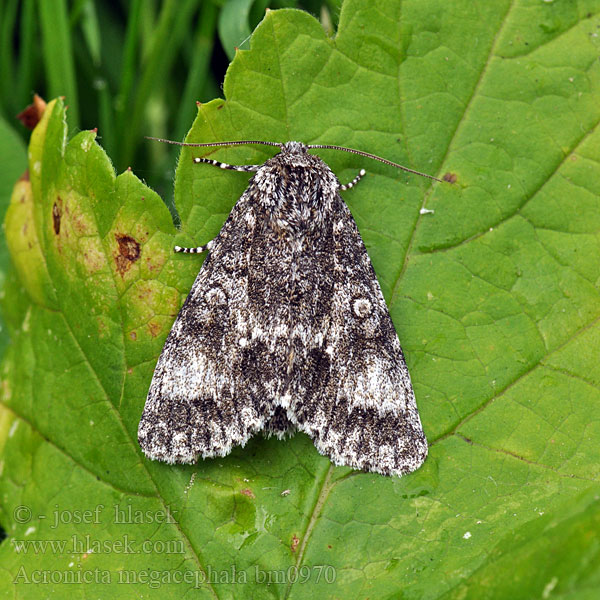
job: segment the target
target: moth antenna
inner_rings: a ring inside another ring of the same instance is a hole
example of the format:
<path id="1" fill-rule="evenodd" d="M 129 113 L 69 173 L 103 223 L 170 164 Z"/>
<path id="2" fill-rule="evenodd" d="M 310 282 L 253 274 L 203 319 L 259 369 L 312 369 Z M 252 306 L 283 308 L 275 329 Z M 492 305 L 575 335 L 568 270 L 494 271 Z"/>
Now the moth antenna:
<path id="1" fill-rule="evenodd" d="M 199 147 L 213 147 L 222 146 L 245 145 L 264 145 L 282 147 L 281 143 L 265 141 L 252 140 L 232 141 L 228 141 L 208 143 L 195 143 L 181 142 L 160 138 L 145 136 L 147 139 L 180 146 Z"/>
<path id="2" fill-rule="evenodd" d="M 431 175 L 415 170 L 409 168 L 402 165 L 370 153 L 358 150 L 335 145 L 307 145 L 306 147 L 310 149 L 328 149 L 344 151 L 366 157 L 375 160 L 402 170 L 411 173 L 443 183 L 445 181 Z M 206 143 L 195 143 L 179 142 L 171 140 L 149 136 L 145 136 L 147 139 L 180 146 L 199 147 L 216 147 L 242 145 L 265 145 L 269 146 L 282 147 L 282 143 L 277 142 L 253 140 L 229 141 Z"/>
<path id="3" fill-rule="evenodd" d="M 326 149 L 339 150 L 363 156 L 375 160 L 413 174 L 428 178 L 443 183 L 444 181 L 431 175 L 415 170 L 409 168 L 399 164 L 370 153 L 354 149 L 333 145 L 308 145 L 307 147 L 311 149 Z"/>

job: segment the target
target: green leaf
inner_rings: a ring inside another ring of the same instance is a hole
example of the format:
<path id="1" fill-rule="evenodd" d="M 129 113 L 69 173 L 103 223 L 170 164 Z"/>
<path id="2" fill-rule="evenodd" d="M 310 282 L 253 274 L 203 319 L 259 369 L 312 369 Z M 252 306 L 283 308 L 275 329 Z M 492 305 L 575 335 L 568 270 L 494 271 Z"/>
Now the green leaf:
<path id="1" fill-rule="evenodd" d="M 26 150 L 22 141 L 15 130 L 0 117 L 0 164 L 2 168 L 0 172 L 0 216 L 4 217 L 9 204 L 14 183 L 19 177 L 26 177 L 26 169 L 27 163 Z M 0 289 L 4 287 L 10 262 L 10 258 L 4 237 L 0 237 Z M 0 355 L 1 357 L 8 341 L 8 334 L 1 315 L 0 316 Z"/>
<path id="2" fill-rule="evenodd" d="M 251 34 L 248 22 L 251 8 L 254 0 L 228 0 L 220 12 L 218 26 L 220 41 L 229 59 L 233 59 L 238 48 Z"/>
<path id="3" fill-rule="evenodd" d="M 594 1 L 495 3 L 346 0 L 335 40 L 328 38 L 315 18 L 296 10 L 270 11 L 253 35 L 250 51 L 239 51 L 227 72 L 223 99 L 200 106 L 189 141 L 253 139 L 339 144 L 371 152 L 437 176 L 453 174 L 456 184 L 436 184 L 353 155 L 331 151 L 319 153 L 345 182 L 364 166 L 369 174 L 345 196 L 364 238 L 402 341 L 431 450 L 423 468 L 398 480 L 332 466 L 303 434 L 284 441 L 256 439 L 227 457 L 182 467 L 145 461 L 137 445 L 136 431 L 155 362 L 180 304 L 190 288 L 203 258 L 171 254 L 173 244 L 206 243 L 216 234 L 247 181 L 247 175 L 192 165 L 191 156 L 206 155 L 237 164 L 262 162 L 273 153 L 267 148 L 183 149 L 174 194 L 183 228 L 176 233 L 164 204 L 129 171 L 117 177 L 91 132 L 81 132 L 66 144 L 63 104 L 51 103 L 29 146 L 31 183 L 21 182 L 7 215 L 6 233 L 18 280 L 6 287 L 5 305 L 13 337 L 1 368 L 0 451 L 0 521 L 10 536 L 0 545 L 0 588 L 21 599 L 75 593 L 83 596 L 193 598 L 594 598 L 600 593 L 599 398 L 600 148 L 597 125 L 600 119 L 599 6 Z M 24 554 L 22 541 L 66 543 Z M 48 578 L 43 587 L 28 585 L 34 576 Z M 134 552 L 121 551 L 132 539 Z M 55 510 L 63 521 L 53 528 Z"/>

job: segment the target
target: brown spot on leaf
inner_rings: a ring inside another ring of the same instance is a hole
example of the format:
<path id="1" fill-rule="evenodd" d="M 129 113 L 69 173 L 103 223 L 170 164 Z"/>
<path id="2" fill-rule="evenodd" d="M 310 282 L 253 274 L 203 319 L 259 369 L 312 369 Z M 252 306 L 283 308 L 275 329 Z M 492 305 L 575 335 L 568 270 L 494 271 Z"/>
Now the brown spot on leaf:
<path id="1" fill-rule="evenodd" d="M 294 534 L 291 541 L 290 548 L 292 553 L 295 553 L 299 544 L 300 540 L 295 534 Z"/>
<path id="2" fill-rule="evenodd" d="M 137 335 L 135 331 L 132 331 L 130 334 L 130 338 L 132 341 L 136 341 L 137 337 Z"/>
<path id="3" fill-rule="evenodd" d="M 115 255 L 115 261 L 117 269 L 120 275 L 123 276 L 135 262 L 139 259 L 141 252 L 139 243 L 131 236 L 118 233 L 114 235 L 118 245 L 118 251 Z"/>
<path id="4" fill-rule="evenodd" d="M 20 177 L 18 181 L 30 181 L 30 178 L 29 171 L 27 168 Z"/>
<path id="5" fill-rule="evenodd" d="M 60 232 L 60 229 L 62 213 L 62 199 L 57 195 L 57 201 L 53 205 L 52 211 L 53 227 L 55 233 L 57 236 Z"/>
<path id="6" fill-rule="evenodd" d="M 107 332 L 107 326 L 102 316 L 100 316 L 95 320 L 97 320 L 98 330 L 98 336 L 99 338 L 103 338 Z"/>
<path id="7" fill-rule="evenodd" d="M 446 172 L 442 178 L 444 181 L 454 184 L 457 180 L 457 175 L 454 173 Z"/>
<path id="8" fill-rule="evenodd" d="M 28 106 L 15 117 L 21 121 L 24 126 L 28 129 L 33 130 L 41 119 L 46 107 L 46 103 L 39 95 L 35 94 L 34 95 L 32 104 Z"/>
<path id="9" fill-rule="evenodd" d="M 158 265 L 157 265 L 153 262 L 152 257 L 148 256 L 146 259 L 146 267 L 149 271 L 153 271 L 157 269 Z"/>
<path id="10" fill-rule="evenodd" d="M 161 325 L 156 322 L 152 321 L 151 320 L 148 324 L 148 328 L 149 332 L 152 337 L 156 337 L 161 333 L 162 329 Z"/>
<path id="11" fill-rule="evenodd" d="M 245 488 L 240 490 L 240 493 L 254 500 L 255 496 L 251 489 L 247 488 Z"/>

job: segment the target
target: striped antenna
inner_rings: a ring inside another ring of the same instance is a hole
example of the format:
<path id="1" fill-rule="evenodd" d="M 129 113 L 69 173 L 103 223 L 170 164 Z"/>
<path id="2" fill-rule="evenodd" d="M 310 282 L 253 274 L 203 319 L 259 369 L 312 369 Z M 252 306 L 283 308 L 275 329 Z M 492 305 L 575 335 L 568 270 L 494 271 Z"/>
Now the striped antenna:
<path id="1" fill-rule="evenodd" d="M 444 183 L 444 180 L 440 179 L 428 174 L 415 170 L 409 168 L 402 165 L 370 153 L 358 150 L 335 145 L 325 145 L 318 144 L 305 146 L 310 149 L 325 149 L 338 150 L 366 157 L 383 163 L 410 173 L 418 175 L 436 181 Z M 178 142 L 166 139 L 146 136 L 147 139 L 180 146 L 201 147 L 212 147 L 242 145 L 264 145 L 282 147 L 282 143 L 266 141 L 251 140 L 229 141 L 206 143 L 196 143 Z"/>

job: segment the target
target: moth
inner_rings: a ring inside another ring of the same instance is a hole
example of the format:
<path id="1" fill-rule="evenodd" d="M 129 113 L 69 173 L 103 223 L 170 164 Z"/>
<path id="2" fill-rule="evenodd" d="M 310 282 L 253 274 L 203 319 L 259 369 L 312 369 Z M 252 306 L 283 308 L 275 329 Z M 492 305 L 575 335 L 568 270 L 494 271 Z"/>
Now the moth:
<path id="1" fill-rule="evenodd" d="M 254 173 L 247 188 L 230 213 L 218 236 L 204 246 L 193 248 L 174 247 L 176 252 L 209 252 L 167 338 L 152 379 L 138 432 L 139 445 L 148 458 L 173 463 L 194 463 L 199 458 L 224 456 L 259 432 L 281 438 L 298 430 L 309 435 L 318 451 L 336 464 L 398 477 L 419 468 L 427 456 L 427 446 L 404 356 L 370 259 L 353 218 L 339 192 L 357 185 L 365 170 L 344 186 L 321 158 L 308 152 L 312 149 L 336 149 L 359 154 L 414 173 L 423 174 L 365 152 L 336 146 L 247 141 L 185 145 L 204 146 L 263 144 L 278 146 L 281 151 L 262 165 L 237 166 L 196 157 L 195 163 L 208 163 L 221 168 Z"/>

